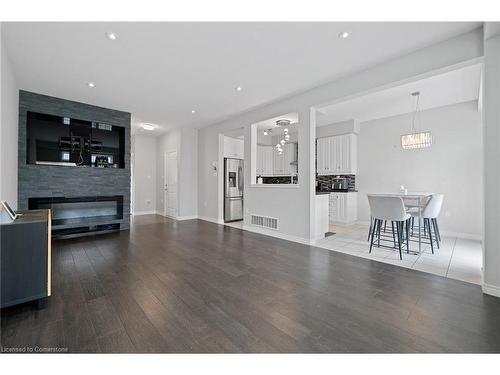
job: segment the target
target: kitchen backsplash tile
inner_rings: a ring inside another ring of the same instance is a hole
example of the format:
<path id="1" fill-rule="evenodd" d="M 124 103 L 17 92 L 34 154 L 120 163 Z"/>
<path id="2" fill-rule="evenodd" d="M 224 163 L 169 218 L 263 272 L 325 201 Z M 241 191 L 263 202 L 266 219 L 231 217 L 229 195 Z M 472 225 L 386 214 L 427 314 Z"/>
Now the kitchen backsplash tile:
<path id="1" fill-rule="evenodd" d="M 355 175 L 322 175 L 320 176 L 316 176 L 317 186 L 317 190 L 321 190 L 321 185 L 327 185 L 329 189 L 331 188 L 333 181 L 334 178 L 338 177 L 347 178 L 348 182 L 348 189 L 351 190 L 356 190 L 355 181 Z"/>
<path id="2" fill-rule="evenodd" d="M 265 184 L 291 184 L 291 176 L 276 176 L 272 177 L 262 177 L 264 185 Z M 294 185 L 295 184 L 297 184 L 297 176 L 293 176 Z"/>

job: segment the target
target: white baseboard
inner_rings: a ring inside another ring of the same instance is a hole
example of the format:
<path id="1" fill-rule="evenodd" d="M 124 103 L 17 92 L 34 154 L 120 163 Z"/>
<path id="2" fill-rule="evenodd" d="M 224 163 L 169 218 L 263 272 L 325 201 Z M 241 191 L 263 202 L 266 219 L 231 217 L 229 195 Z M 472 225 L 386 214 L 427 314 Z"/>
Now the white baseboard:
<path id="1" fill-rule="evenodd" d="M 482 236 L 477 234 L 466 233 L 456 232 L 444 231 L 440 231 L 442 236 L 451 237 L 456 237 L 462 239 L 466 239 L 473 240 L 482 241 Z"/>
<path id="2" fill-rule="evenodd" d="M 466 233 L 460 232 L 444 231 L 440 231 L 442 236 L 450 237 L 454 237 L 464 239 L 482 241 L 482 237 L 480 234 Z M 370 226 L 370 222 L 368 221 L 362 221 L 360 220 L 355 223 L 357 224 Z"/>
<path id="3" fill-rule="evenodd" d="M 201 220 L 202 220 L 210 222 L 217 224 L 224 224 L 223 221 L 218 221 L 220 220 L 216 219 L 210 217 L 202 216 L 198 216 L 197 218 Z"/>
<path id="4" fill-rule="evenodd" d="M 137 211 L 132 213 L 133 216 L 148 215 L 156 214 L 157 212 L 153 210 L 151 211 Z"/>
<path id="5" fill-rule="evenodd" d="M 500 287 L 489 284 L 484 283 L 482 286 L 482 289 L 483 293 L 493 296 L 498 297 L 500 297 Z"/>
<path id="6" fill-rule="evenodd" d="M 199 217 L 196 215 L 189 215 L 187 216 L 177 216 L 175 219 L 179 221 L 189 220 L 196 219 Z"/>
<path id="7" fill-rule="evenodd" d="M 158 215 L 172 219 L 179 221 L 189 220 L 196 219 L 199 217 L 196 215 L 178 216 L 174 216 L 166 215 L 162 212 L 158 211 L 154 212 Z"/>
<path id="8" fill-rule="evenodd" d="M 247 230 L 251 232 L 274 237 L 299 243 L 307 245 L 314 245 L 318 241 L 319 241 L 325 237 L 319 237 L 315 239 L 309 239 L 277 232 L 275 231 L 244 224 L 242 228 L 243 230 Z M 210 217 L 202 216 L 185 216 L 183 217 L 178 217 L 173 219 L 180 220 L 184 220 L 197 219 L 221 225 L 225 223 L 221 220 L 215 219 Z M 162 213 L 157 212 L 157 214 L 164 216 Z"/>
<path id="9" fill-rule="evenodd" d="M 290 235 L 275 231 L 257 227 L 251 225 L 247 225 L 243 224 L 243 230 L 245 230 L 256 233 L 282 239 L 307 245 L 311 245 L 314 244 L 315 240 L 311 240 L 306 238 Z"/>

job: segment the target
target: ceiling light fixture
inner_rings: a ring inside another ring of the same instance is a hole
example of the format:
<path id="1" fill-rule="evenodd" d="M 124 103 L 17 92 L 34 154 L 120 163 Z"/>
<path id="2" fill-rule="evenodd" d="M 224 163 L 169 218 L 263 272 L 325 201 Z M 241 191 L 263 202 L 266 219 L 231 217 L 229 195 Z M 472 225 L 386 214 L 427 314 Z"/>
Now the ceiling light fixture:
<path id="1" fill-rule="evenodd" d="M 116 34 L 112 32 L 107 32 L 109 33 L 106 33 L 107 38 L 111 40 L 116 40 L 118 38 L 117 34 Z"/>
<path id="2" fill-rule="evenodd" d="M 96 87 L 95 83 L 91 82 L 88 82 L 87 85 L 91 88 L 95 88 Z"/>
<path id="3" fill-rule="evenodd" d="M 288 127 L 291 123 L 291 121 L 287 119 L 280 119 L 275 122 L 276 126 L 281 127 Z M 285 130 L 288 131 L 288 129 Z"/>
<path id="4" fill-rule="evenodd" d="M 419 114 L 420 110 L 419 104 L 420 92 L 419 91 L 411 93 L 411 96 L 416 97 L 416 101 L 415 110 L 412 120 L 411 133 L 407 134 L 401 135 L 401 144 L 402 148 L 406 150 L 426 148 L 431 146 L 433 141 L 431 131 L 423 132 L 417 132 L 417 129 L 415 125 L 418 116 L 418 121 L 420 124 L 420 118 Z"/>
<path id="5" fill-rule="evenodd" d="M 244 89 L 240 86 L 237 86 L 235 89 L 236 91 L 240 92 Z"/>
<path id="6" fill-rule="evenodd" d="M 350 36 L 349 32 L 345 31 L 344 31 L 340 33 L 339 32 L 338 37 L 341 39 L 345 39 L 349 37 Z"/>
<path id="7" fill-rule="evenodd" d="M 194 110 L 191 110 L 191 113 L 194 114 L 196 113 L 196 110 L 192 109 Z"/>
<path id="8" fill-rule="evenodd" d="M 151 131 L 155 130 L 155 126 L 150 124 L 142 124 L 142 128 L 145 130 Z"/>

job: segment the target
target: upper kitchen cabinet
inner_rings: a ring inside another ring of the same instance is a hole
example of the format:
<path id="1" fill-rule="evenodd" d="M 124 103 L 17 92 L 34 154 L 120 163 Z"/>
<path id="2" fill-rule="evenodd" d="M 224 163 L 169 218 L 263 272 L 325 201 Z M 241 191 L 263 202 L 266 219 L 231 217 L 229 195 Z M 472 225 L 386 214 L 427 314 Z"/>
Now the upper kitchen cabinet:
<path id="1" fill-rule="evenodd" d="M 274 165 L 273 154 L 274 148 L 273 146 L 257 145 L 257 167 L 256 169 L 257 175 L 264 176 L 273 176 Z"/>
<path id="2" fill-rule="evenodd" d="M 343 135 L 321 138 L 317 139 L 317 173 L 320 175 L 343 174 L 357 174 L 357 136 L 354 134 L 345 134 Z"/>
<path id="3" fill-rule="evenodd" d="M 284 173 L 286 175 L 296 175 L 297 173 L 298 159 L 297 161 L 298 153 L 298 143 L 290 143 L 284 145 Z"/>
<path id="4" fill-rule="evenodd" d="M 242 139 L 225 136 L 224 137 L 224 157 L 227 158 L 244 159 L 244 140 Z"/>
<path id="5" fill-rule="evenodd" d="M 283 145 L 283 153 L 274 152 L 273 171 L 273 176 L 287 176 L 296 175 L 297 171 L 297 143 L 291 143 Z"/>

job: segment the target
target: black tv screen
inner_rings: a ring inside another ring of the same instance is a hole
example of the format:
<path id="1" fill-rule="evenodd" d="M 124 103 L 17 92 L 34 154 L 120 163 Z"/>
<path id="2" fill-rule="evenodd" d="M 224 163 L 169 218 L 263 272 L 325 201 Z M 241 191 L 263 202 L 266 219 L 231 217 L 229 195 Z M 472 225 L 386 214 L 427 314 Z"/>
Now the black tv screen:
<path id="1" fill-rule="evenodd" d="M 124 168 L 124 152 L 125 128 L 101 122 L 96 122 L 32 112 L 27 112 L 27 163 L 29 164 L 111 168 Z"/>

